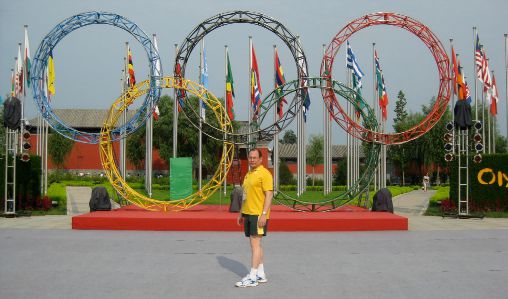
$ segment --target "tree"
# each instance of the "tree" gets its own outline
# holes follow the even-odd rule
[[[402,90],[400,90],[397,97],[395,112],[394,124],[393,126],[396,133],[402,132],[406,129],[407,125],[405,122],[407,118],[408,114],[406,110],[406,106],[407,102],[405,95]],[[402,184],[405,185],[405,169],[410,159],[410,152],[407,148],[407,146],[401,145],[394,145],[389,147],[389,157],[400,167],[402,174]]]
[[[293,130],[287,130],[284,134],[282,138],[281,140],[280,138],[280,143],[283,144],[296,144],[297,140],[297,136],[295,134]]]
[[[315,166],[319,164],[323,163],[323,157],[324,139],[323,135],[311,135],[309,145],[307,149],[307,163],[312,166],[312,175],[313,173],[312,182],[313,187],[315,184]]]
[[[127,137],[126,154],[129,161],[138,168],[142,168],[146,153],[146,148],[145,144],[146,136],[146,126],[143,126],[135,132]]]
[[[1,121],[0,130],[0,144],[4,144],[5,142],[5,128],[3,124],[3,104],[1,100],[0,103],[0,123]],[[5,149],[0,149],[2,150],[2,154],[5,150]]]
[[[346,159],[340,159],[338,163],[337,162],[337,167],[335,172],[334,175],[334,185],[346,185],[347,181],[347,172]]]
[[[173,156],[173,99],[167,95],[163,95],[160,99],[158,104],[160,113],[159,119],[154,122],[154,130],[153,137],[154,145],[159,151],[160,156],[168,163]],[[192,157],[194,169],[198,166],[198,130],[184,115],[180,115],[178,119],[178,157]],[[202,159],[204,168],[209,172],[214,171],[219,163],[222,151],[222,142],[203,134],[202,137]],[[220,127],[212,109],[206,109],[206,122],[217,128]],[[196,97],[191,97],[186,100],[186,105],[193,105],[195,111],[198,111],[199,99]],[[238,126],[234,121],[233,127]],[[206,125],[202,128],[206,131]]]
[[[280,184],[283,185],[289,185],[294,184],[294,177],[289,168],[287,164],[284,160],[280,160],[282,161],[279,164],[279,176]]]
[[[402,122],[407,116],[408,115],[406,109],[407,99],[406,101],[405,95],[402,90],[400,90],[397,96],[397,100],[395,104],[396,106],[394,110],[395,114],[394,123]]]
[[[447,109],[441,118],[430,131],[421,137],[421,145],[423,148],[423,158],[424,164],[427,168],[432,167],[436,167],[437,175],[436,174],[437,183],[440,184],[440,169],[447,167],[446,162],[444,159],[445,152],[444,147],[445,143],[443,137],[447,131],[446,130],[446,125],[451,119],[451,113],[447,105]],[[422,111],[424,115],[429,115],[436,101],[434,96],[428,106],[422,105]]]
[[[74,145],[74,141],[65,137],[60,134],[56,132],[52,131],[48,138],[48,154],[57,167],[57,169],[61,169],[64,164],[66,156],[70,153]]]

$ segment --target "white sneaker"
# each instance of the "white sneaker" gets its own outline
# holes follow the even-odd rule
[[[256,280],[251,279],[249,275],[245,276],[247,277],[242,278],[242,280],[236,283],[235,286],[238,287],[254,287],[258,285],[258,281]]]
[[[266,283],[268,281],[266,277],[266,274],[260,275],[258,274],[256,277],[258,283]]]

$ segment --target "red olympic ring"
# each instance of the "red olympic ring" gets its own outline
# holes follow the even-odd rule
[[[432,108],[431,112],[417,125],[403,132],[390,134],[377,132],[366,129],[349,117],[340,105],[333,91],[329,88],[322,88],[323,99],[330,110],[336,108],[341,113],[332,113],[334,119],[344,130],[353,136],[368,142],[375,142],[385,144],[401,144],[415,139],[421,136],[430,130],[440,119],[446,110],[451,94],[450,81],[449,58],[443,46],[439,40],[428,27],[417,21],[407,16],[395,13],[379,12],[377,13],[369,14],[354,20],[348,24],[336,35],[328,46],[322,60],[320,73],[322,77],[329,79],[327,83],[329,87],[331,83],[333,61],[339,50],[341,45],[355,33],[365,28],[378,25],[389,25],[398,27],[408,31],[418,37],[429,49],[435,60],[439,73],[440,80],[438,94],[435,104]]]

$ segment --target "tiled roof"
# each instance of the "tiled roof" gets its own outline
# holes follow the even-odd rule
[[[280,144],[279,147],[279,157],[282,158],[289,159],[298,157],[297,156],[297,145],[295,144]],[[345,145],[332,145],[332,158],[337,158],[346,157],[347,150],[347,146]],[[363,158],[365,157],[364,153],[360,150],[360,157]]]
[[[54,114],[65,124],[70,127],[75,128],[101,128],[106,120],[109,110],[105,109],[53,109]],[[127,119],[131,119],[138,110],[129,110],[127,113]],[[37,126],[37,117],[29,120],[30,125],[34,127]]]

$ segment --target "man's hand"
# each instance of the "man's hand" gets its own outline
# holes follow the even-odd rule
[[[243,222],[243,218],[241,213],[239,213],[239,215],[237,219],[237,225],[241,225]]]
[[[266,215],[261,215],[258,219],[258,223],[257,224],[259,228],[260,226],[260,228],[265,226],[266,222]]]

